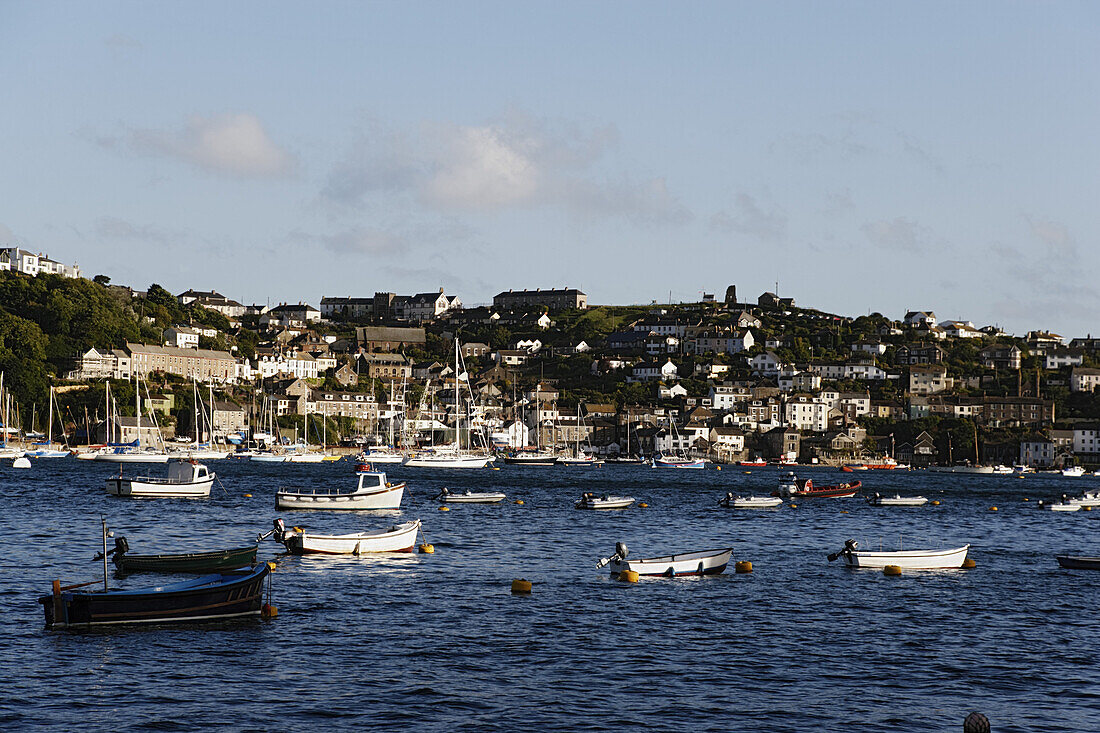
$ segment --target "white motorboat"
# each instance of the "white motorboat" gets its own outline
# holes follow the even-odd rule
[[[615,576],[625,571],[636,571],[639,575],[669,577],[699,575],[713,575],[722,573],[728,564],[732,553],[732,548],[707,550],[633,560],[627,560],[629,551],[624,543],[620,542],[616,544],[616,553],[609,558],[603,558],[597,564],[597,569],[609,564],[611,575]]]
[[[1010,475],[1014,473],[1014,469],[1012,467],[1001,464],[998,464],[993,467],[992,473],[998,475]]]
[[[25,451],[23,450],[5,446],[0,448],[0,459],[15,459],[25,455]]]
[[[505,464],[512,465],[533,467],[546,467],[555,465],[560,461],[561,457],[556,453],[550,451],[540,450],[524,450],[503,456],[502,460]]]
[[[599,467],[603,465],[604,461],[590,455],[583,455],[579,456],[567,456],[559,457],[557,463],[560,465],[571,467]]]
[[[946,569],[961,568],[966,558],[970,545],[942,550],[927,550],[869,551],[858,551],[858,542],[849,538],[841,551],[827,555],[830,562],[842,557],[848,567],[859,568],[884,568],[887,564],[909,569]]]
[[[230,453],[228,450],[224,451],[215,450],[208,448],[203,448],[191,450],[186,448],[175,452],[176,456],[182,458],[198,460],[222,460],[228,458]]]
[[[1080,466],[1073,466],[1062,469],[1061,473],[1064,477],[1080,477],[1085,475],[1085,469]]]
[[[284,463],[289,462],[289,455],[285,453],[263,452],[257,452],[247,457],[249,460],[260,463]]]
[[[387,482],[385,473],[369,472],[358,473],[358,483],[355,491],[301,491],[279,490],[276,496],[276,508],[286,510],[302,509],[353,510],[399,509],[405,486],[404,482],[394,484]]]
[[[995,469],[991,466],[971,464],[963,464],[943,466],[935,465],[928,466],[927,470],[931,472],[950,473],[979,474],[993,474]]]
[[[138,477],[126,478],[121,475],[106,480],[106,490],[109,495],[137,497],[189,498],[209,496],[211,487],[216,475],[208,470],[207,466],[194,461],[175,459],[167,465],[167,477]]]
[[[371,449],[360,454],[356,460],[368,463],[391,464],[399,464],[403,462],[405,457],[402,453],[384,449]]]
[[[275,539],[283,544],[290,553],[299,555],[308,554],[346,554],[357,555],[365,553],[394,552],[413,552],[422,521],[416,520],[395,525],[385,530],[372,532],[362,532],[338,535],[327,535],[307,532],[297,529],[286,529],[282,519],[276,519],[273,533]]]
[[[883,496],[876,492],[873,496],[868,497],[867,502],[873,506],[921,506],[927,503],[928,499],[922,496],[910,496],[904,497],[897,494],[893,496]]]
[[[1070,512],[1079,511],[1084,505],[1076,503],[1063,494],[1060,501],[1056,502],[1048,502],[1041,500],[1037,503],[1037,508],[1042,509],[1059,512]]]
[[[1015,474],[1022,474],[1033,473],[1035,472],[1035,468],[1031,466],[1021,464],[1017,464],[1012,467]]]
[[[732,492],[728,494],[719,501],[720,505],[727,508],[772,508],[781,505],[784,499],[777,497],[749,495],[751,496],[735,496]]]
[[[1091,491],[1089,492],[1085,492],[1079,497],[1069,498],[1067,502],[1076,504],[1082,507],[1095,507],[1100,506],[1100,491]]]
[[[490,460],[489,456],[462,452],[451,452],[447,453],[423,453],[408,457],[404,461],[404,465],[408,467],[426,468],[477,469],[486,467]]]
[[[580,499],[575,502],[575,508],[582,509],[622,509],[631,506],[635,501],[635,497],[623,496],[615,496],[604,494],[599,496],[590,492],[586,492]]]
[[[452,493],[445,486],[436,498],[442,503],[457,504],[483,504],[498,503],[502,501],[506,498],[506,494],[499,492],[473,492],[468,490],[462,493]]]

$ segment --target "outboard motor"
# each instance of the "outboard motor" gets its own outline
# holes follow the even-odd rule
[[[284,521],[280,518],[276,518],[273,522],[273,535],[275,540],[281,542],[283,541],[286,533]]]
[[[849,555],[858,548],[858,542],[853,539],[849,539],[845,542],[843,550],[828,555],[827,558],[830,562],[834,561],[843,555]]]
[[[620,560],[627,557],[629,552],[628,548],[626,544],[622,542],[616,542],[616,554]]]
[[[115,555],[116,557],[120,557],[130,550],[128,543],[125,537],[120,535],[114,539],[114,549],[107,553],[110,555]]]

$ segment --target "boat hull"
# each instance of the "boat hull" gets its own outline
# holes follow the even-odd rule
[[[113,624],[187,622],[259,615],[263,599],[263,584],[270,571],[266,563],[254,568],[207,576],[177,584],[136,590],[101,592],[61,592],[40,597],[39,601],[44,607],[46,626],[50,628],[80,627]]]
[[[1077,569],[1100,570],[1100,557],[1066,556],[1060,555],[1055,557],[1061,567],[1069,569]]]
[[[574,506],[578,509],[597,510],[601,510],[624,509],[630,507],[636,500],[632,497],[609,497],[607,498],[591,498],[587,499],[583,498],[575,502]]]
[[[193,482],[177,483],[179,482],[115,478],[106,479],[106,490],[109,495],[115,496],[139,498],[201,498],[209,496],[214,477],[212,473],[208,478]]]
[[[144,555],[115,554],[114,558],[115,564],[121,574],[129,574],[142,572],[189,573],[210,573],[249,566],[255,562],[258,548],[254,546],[209,552],[170,554]]]
[[[315,554],[348,554],[355,555],[367,553],[394,552],[412,552],[414,548],[421,523],[417,521],[397,525],[386,531],[369,533],[365,532],[342,535],[324,535],[300,532],[291,532],[285,536],[283,542],[289,552],[296,555]]]
[[[440,503],[451,504],[486,504],[502,502],[506,497],[504,493],[476,492],[471,492],[462,494],[450,494],[439,497]]]
[[[961,568],[966,558],[970,545],[968,544],[961,547],[943,550],[927,550],[880,552],[854,551],[841,554],[847,566],[855,568],[883,568],[888,565],[894,565],[904,569],[950,569]]]
[[[419,468],[477,469],[486,467],[490,461],[487,457],[473,456],[450,457],[432,456],[414,456],[406,459],[403,464],[408,467]]]
[[[283,510],[345,510],[349,511],[362,510],[399,509],[406,484],[401,483],[394,486],[363,493],[329,493],[277,492],[276,508]]]
[[[737,497],[727,500],[723,500],[722,505],[729,508],[773,508],[783,504],[783,499],[776,497]]]
[[[611,575],[617,575],[626,570],[634,571],[643,576],[654,576],[675,577],[699,575],[714,575],[722,573],[728,564],[732,553],[732,548],[716,549],[675,555],[634,560],[611,560]]]
[[[96,453],[93,460],[113,463],[166,463],[170,457],[167,453]]]

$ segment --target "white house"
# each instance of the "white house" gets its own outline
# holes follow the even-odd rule
[[[745,387],[739,387],[724,385],[715,385],[710,388],[709,395],[713,409],[720,411],[733,409],[740,403],[746,402],[751,398],[752,394],[751,390]]]
[[[765,376],[777,376],[780,370],[781,360],[773,351],[765,351],[753,357],[748,361],[753,371]]]
[[[984,335],[980,330],[976,328],[972,322],[966,321],[946,321],[939,324],[940,328],[943,329],[947,336],[955,338],[982,338]]]
[[[1071,392],[1093,392],[1100,384],[1100,369],[1080,367],[1076,367],[1071,370],[1070,385]]]
[[[1046,352],[1044,356],[1044,368],[1050,370],[1054,370],[1069,366],[1082,366],[1084,354],[1083,350],[1066,348],[1067,349],[1052,349]]]
[[[631,381],[637,382],[657,380],[666,381],[678,378],[678,369],[670,359],[663,365],[653,362],[648,362],[639,364],[633,367]]]
[[[911,327],[932,326],[936,325],[936,317],[934,311],[911,311],[906,313],[903,320],[906,325]]]
[[[198,348],[200,335],[198,331],[193,328],[186,326],[174,326],[164,330],[163,335],[163,339],[166,345],[182,348]]]
[[[954,380],[947,376],[947,367],[940,364],[929,364],[927,365],[911,365],[910,370],[909,391],[914,394],[932,394],[952,389],[954,385]]]
[[[20,248],[1,248],[0,253],[0,271],[13,271],[32,276],[42,273],[58,274],[70,278],[83,278],[83,272],[77,264],[67,266],[40,253],[36,254]]]
[[[670,386],[660,382],[657,387],[657,399],[664,400],[675,399],[681,397],[686,397],[688,393],[686,389],[681,384],[677,383]]]
[[[1100,424],[1096,423],[1080,423],[1074,426],[1073,433],[1073,452],[1078,455],[1085,454],[1095,454],[1100,453]]]
[[[815,397],[807,394],[802,394],[789,397],[784,406],[784,419],[787,426],[802,430],[817,432],[825,432],[828,426],[829,405],[819,397]]]

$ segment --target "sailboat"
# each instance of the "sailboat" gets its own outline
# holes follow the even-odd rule
[[[584,424],[579,402],[578,400],[577,411],[577,423],[576,438],[572,454],[559,457],[557,462],[561,465],[575,467],[597,467],[603,465],[604,461],[597,459],[591,452],[591,444],[589,440],[589,453],[583,452],[580,446],[580,433]]]
[[[394,422],[399,414],[404,415],[404,379],[402,386],[402,394],[400,403],[395,399],[393,382],[391,379],[390,391],[388,397],[388,443],[386,447],[380,447],[381,437],[380,431],[376,432],[375,439],[375,445],[368,448],[358,457],[361,461],[373,463],[388,464],[402,463],[405,458],[404,454],[394,448]],[[397,404],[401,405],[400,414],[396,408]],[[373,398],[373,385],[372,387],[372,400]]]
[[[403,464],[409,467],[440,468],[485,468],[491,460],[491,456],[470,450],[469,443],[469,429],[467,425],[467,449],[462,448],[462,414],[460,396],[460,386],[462,381],[468,378],[462,369],[458,338],[455,338],[455,418],[456,440],[453,448],[448,448],[430,452],[423,452],[406,458]]]
[[[142,448],[140,440],[141,428],[148,426],[156,427],[159,436],[159,427],[150,409],[150,421],[146,423],[142,421],[140,390],[142,383],[139,377],[135,375],[135,411],[138,437],[132,443],[108,443],[108,449],[95,455],[94,460],[117,463],[166,463],[170,456],[163,449],[163,437],[160,441],[162,446],[160,450],[153,447]],[[108,420],[110,415],[110,402],[108,397]],[[106,438],[111,438],[109,429]]]
[[[49,406],[47,434],[45,443],[35,443],[36,446],[43,446],[31,451],[27,451],[24,455],[34,458],[61,458],[70,456],[70,450],[56,450],[52,449],[53,442],[52,437],[53,418],[55,403],[55,388],[51,385],[49,396]],[[64,431],[62,435],[64,439]]]
[[[659,453],[652,458],[652,466],[655,468],[703,469],[706,465],[705,459],[693,459],[688,457],[683,451],[679,451],[677,455],[666,455]],[[674,443],[678,443],[678,436],[675,423],[672,419],[670,414],[669,419],[670,429]]]
[[[522,448],[511,452],[503,457],[503,462],[510,465],[531,466],[551,466],[558,462],[559,456],[552,451],[543,449],[541,445],[542,422],[539,418],[536,430],[536,449]],[[524,409],[529,402],[525,397],[519,403]],[[536,397],[536,415],[540,415],[540,412]],[[536,388],[536,394],[541,391],[541,382]],[[525,415],[521,415],[521,421],[525,423]]]
[[[215,408],[212,386],[209,386],[209,402],[210,408],[208,414],[197,391],[197,383],[193,381],[193,395],[195,407],[193,448],[188,448],[184,450],[186,457],[196,460],[216,460],[228,458],[229,450],[215,450],[212,444],[213,438],[213,415]],[[204,420],[209,438],[206,442],[202,442],[202,433],[201,424]]]
[[[0,372],[0,399],[3,403],[4,414],[3,415],[3,433],[0,439],[0,459],[17,459],[23,456],[25,452],[21,449],[8,446],[9,426],[9,418],[11,397],[4,390],[3,386],[4,378],[4,374]]]

